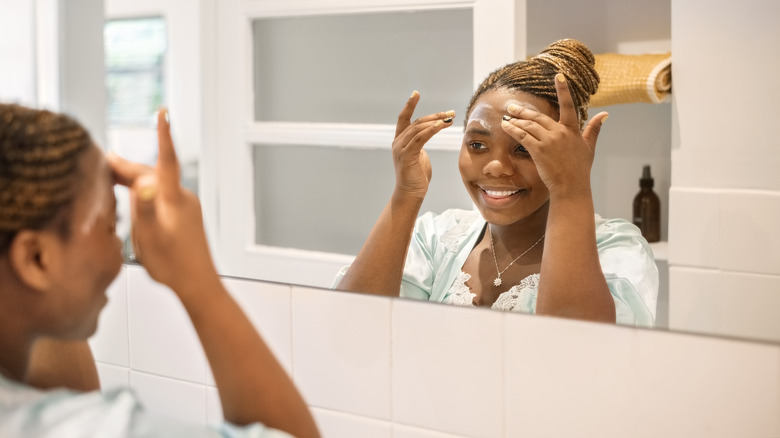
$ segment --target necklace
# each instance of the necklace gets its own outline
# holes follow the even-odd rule
[[[522,257],[532,249],[545,237],[546,233],[541,236],[537,241],[521,254],[506,266],[503,270],[499,270],[495,253],[493,241],[492,237],[492,233],[489,223],[488,225],[488,229],[491,247],[491,251],[493,256],[497,272],[497,276],[494,280],[493,283],[495,287],[501,286],[502,282],[501,275],[511,266],[518,260]]]

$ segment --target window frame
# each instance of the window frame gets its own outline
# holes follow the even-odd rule
[[[352,261],[353,257],[340,254],[260,245],[255,243],[255,228],[252,151],[255,144],[303,145],[329,147],[365,148],[375,150],[390,149],[388,139],[394,136],[395,124],[306,123],[292,122],[259,122],[254,120],[252,47],[252,21],[256,19],[334,14],[371,13],[470,8],[473,14],[473,70],[474,86],[478,85],[487,74],[497,67],[525,56],[525,0],[483,0],[461,1],[430,0],[425,2],[410,0],[290,0],[283,2],[271,0],[220,0],[217,4],[216,55],[217,59],[216,80],[220,87],[215,99],[219,110],[216,115],[216,139],[220,149],[216,156],[216,166],[204,168],[205,172],[214,172],[209,179],[216,182],[217,192],[218,231],[216,253],[219,270],[224,275],[320,287],[330,287],[335,272]],[[426,149],[458,151],[463,136],[457,129],[440,133],[426,145]]]

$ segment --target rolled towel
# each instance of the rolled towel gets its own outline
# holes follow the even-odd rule
[[[635,102],[660,103],[671,93],[671,52],[663,54],[625,55],[615,53],[595,54],[595,67],[600,77],[600,83],[596,94],[591,97],[589,107],[596,107]]]

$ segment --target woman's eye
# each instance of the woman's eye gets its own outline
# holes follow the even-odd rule
[[[528,153],[527,149],[523,146],[522,145],[518,145],[516,149],[516,152],[523,153],[523,154],[527,154]]]
[[[471,148],[475,150],[481,150],[486,148],[486,147],[483,143],[477,142],[471,142],[470,145]]]

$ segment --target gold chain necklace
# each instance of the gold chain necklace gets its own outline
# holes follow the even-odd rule
[[[542,241],[546,234],[545,232],[537,241],[521,254],[517,257],[511,262],[503,270],[499,270],[495,253],[493,241],[492,237],[492,233],[489,223],[488,225],[488,229],[491,247],[491,251],[493,256],[497,272],[497,276],[494,280],[493,283],[495,287],[501,286],[502,282],[501,275],[511,266],[518,260],[522,257]]]

